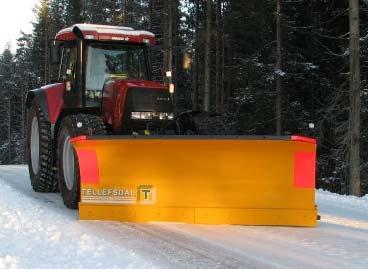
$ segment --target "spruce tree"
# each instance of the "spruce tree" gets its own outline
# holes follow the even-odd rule
[[[49,72],[49,56],[48,45],[49,39],[53,38],[51,34],[50,23],[50,17],[49,0],[41,0],[40,6],[37,11],[37,17],[34,27],[32,37],[32,45],[31,49],[33,69],[35,70],[36,75],[38,79],[38,85],[48,84],[50,75]]]
[[[10,164],[12,161],[12,116],[12,107],[13,95],[15,88],[13,76],[14,72],[14,65],[13,56],[10,49],[10,45],[9,44],[3,52],[0,57],[0,107],[0,163],[5,164]]]

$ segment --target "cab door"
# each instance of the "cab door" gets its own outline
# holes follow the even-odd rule
[[[79,59],[78,47],[76,42],[65,42],[62,48],[61,59],[59,71],[59,81],[65,84],[64,104],[66,108],[74,108],[83,106],[82,90],[78,82],[81,78],[82,74],[79,72],[80,68],[78,59]]]

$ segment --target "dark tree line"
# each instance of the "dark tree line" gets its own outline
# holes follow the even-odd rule
[[[367,95],[368,11],[366,1],[301,0],[297,1],[271,0],[249,0],[245,1],[225,0],[93,0],[40,0],[33,31],[30,35],[21,33],[18,42],[18,47],[14,53],[8,48],[3,51],[0,60],[0,163],[24,163],[24,100],[27,90],[52,82],[55,71],[49,64],[48,40],[53,38],[58,30],[76,23],[90,23],[121,25],[153,31],[159,40],[157,46],[151,49],[151,63],[154,80],[163,80],[167,70],[173,73],[172,80],[176,87],[175,99],[176,113],[191,109],[221,113],[230,133],[249,135],[298,134],[316,136],[318,140],[318,186],[335,192],[356,194],[368,192],[368,124]],[[360,183],[351,185],[351,178],[357,179]]]

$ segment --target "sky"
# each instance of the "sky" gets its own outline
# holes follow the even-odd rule
[[[8,1],[0,0],[0,52],[4,50],[8,42],[10,42],[14,52],[16,48],[16,40],[20,35],[21,30],[27,33],[31,33],[32,29],[32,25],[31,22],[35,17],[33,10],[35,6],[40,0],[12,0]]]

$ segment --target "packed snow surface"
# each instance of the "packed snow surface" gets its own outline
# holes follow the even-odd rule
[[[34,193],[30,186],[28,171],[25,166],[0,166],[0,268],[263,268],[368,268],[368,197],[358,198],[336,195],[318,190],[317,199],[321,220],[316,228],[269,227],[193,225],[174,223],[155,223],[143,224],[91,221],[77,221],[77,211],[65,209],[59,194],[46,194]]]

